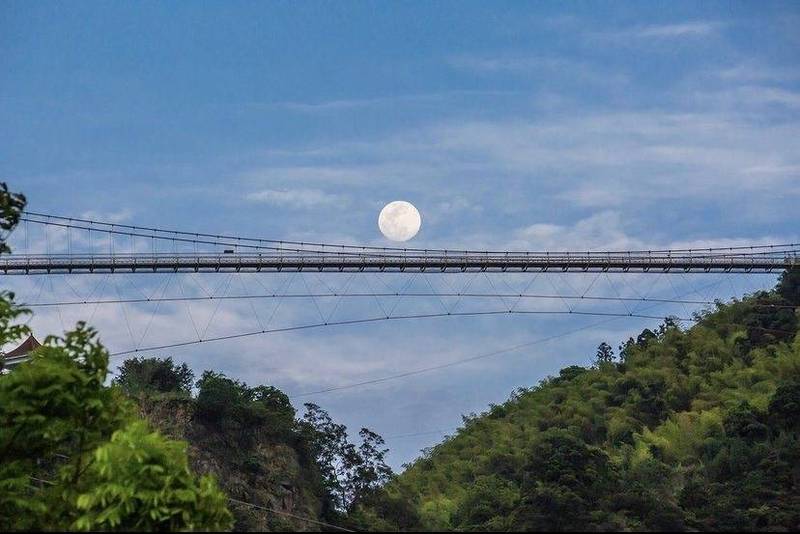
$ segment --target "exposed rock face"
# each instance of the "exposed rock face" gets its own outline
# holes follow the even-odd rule
[[[144,395],[136,398],[141,414],[163,433],[175,439],[187,440],[189,447],[189,455],[192,466],[197,473],[212,473],[230,498],[298,516],[318,519],[323,501],[318,494],[319,476],[315,465],[304,457],[297,444],[279,441],[266,430],[258,430],[247,436],[230,435],[204,425],[193,418],[193,399],[168,395]],[[316,530],[312,524],[268,511],[231,502],[229,507],[236,519],[235,531]]]

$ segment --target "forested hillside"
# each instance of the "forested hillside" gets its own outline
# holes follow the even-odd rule
[[[123,362],[114,384],[136,402],[142,416],[168,437],[187,441],[190,464],[196,472],[213,475],[230,500],[229,507],[235,519],[234,529],[239,531],[318,530],[324,522],[341,523],[354,504],[386,482],[392,472],[384,462],[383,439],[366,429],[361,429],[359,446],[350,442],[345,426],[334,422],[324,410],[314,404],[306,404],[304,416],[298,417],[286,394],[271,386],[251,386],[208,370],[195,382],[193,373],[185,364],[177,365],[169,358],[137,358]]]
[[[787,530],[800,528],[800,339],[797,334],[800,297],[800,272],[784,273],[775,291],[758,293],[700,314],[698,323],[684,330],[668,320],[655,331],[646,330],[621,345],[616,353],[604,342],[599,348],[593,368],[569,367],[534,387],[515,391],[507,401],[477,416],[465,417],[462,430],[427,452],[359,511],[360,526],[411,529],[474,530]]]

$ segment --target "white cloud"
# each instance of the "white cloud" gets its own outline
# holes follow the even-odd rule
[[[584,113],[578,109],[551,115],[537,114],[491,120],[448,120],[382,137],[326,145],[322,154],[312,146],[265,156],[260,165],[243,173],[242,179],[255,189],[261,184],[294,184],[317,190],[336,182],[359,207],[339,222],[335,232],[366,241],[377,203],[389,194],[418,198],[427,224],[419,241],[433,247],[429,239],[447,247],[464,245],[442,241],[458,241],[464,232],[492,247],[506,240],[508,229],[536,222],[537,213],[546,210],[551,220],[560,210],[584,217],[588,210],[618,210],[652,225],[664,211],[663,206],[703,205],[705,210],[725,205],[725,214],[737,214],[738,220],[777,221],[791,213],[791,197],[800,194],[800,124],[788,115],[779,121],[764,121],[757,108],[739,109],[708,107],[670,112],[654,109]],[[439,214],[460,212],[464,225],[436,224]],[[509,219],[490,231],[480,219],[493,223],[503,216]],[[479,217],[470,207],[481,209]]]
[[[777,67],[763,61],[760,61],[753,58],[738,63],[732,66],[719,69],[713,72],[714,76],[726,82],[761,82],[792,81],[800,78],[800,70],[792,68]]]
[[[609,251],[635,250],[695,249],[745,246],[763,244],[774,244],[786,242],[790,238],[786,236],[772,235],[757,237],[713,237],[662,241],[644,236],[638,236],[633,233],[635,225],[627,224],[622,213],[618,211],[608,210],[599,212],[568,225],[545,223],[537,223],[515,230],[513,240],[507,244],[508,248],[516,250]]]
[[[714,109],[722,109],[735,110],[741,113],[746,111],[756,113],[796,109],[800,108],[800,92],[775,86],[746,84],[738,85],[728,83],[720,88],[710,88],[704,86],[696,90],[687,97],[688,102]]]
[[[718,22],[699,21],[697,22],[688,22],[675,24],[646,26],[632,31],[631,34],[641,38],[669,38],[693,36],[702,36],[712,34],[718,32],[724,25]]]
[[[85,211],[80,214],[79,218],[95,221],[113,223],[121,223],[130,221],[134,213],[129,207],[111,212],[106,212],[91,210]]]
[[[726,27],[727,23],[719,21],[701,21],[688,21],[671,24],[643,25],[626,28],[621,27],[595,32],[589,32],[585,34],[589,42],[621,45],[640,45],[644,43],[650,43],[661,46],[682,41],[693,42],[697,39],[715,37]]]
[[[329,112],[346,111],[371,107],[378,107],[398,105],[413,105],[431,103],[439,103],[458,98],[475,98],[508,96],[519,93],[515,91],[481,90],[453,90],[438,92],[407,94],[399,94],[382,96],[359,98],[327,100],[314,102],[287,101],[268,103],[254,103],[249,106],[258,109],[282,109],[306,114]]]
[[[264,203],[280,207],[284,207],[298,209],[305,209],[323,206],[345,207],[349,201],[346,196],[327,193],[319,189],[302,189],[275,190],[267,189],[250,193],[246,196],[247,200],[255,202]]]
[[[603,86],[612,85],[622,85],[629,82],[629,77],[623,73],[596,66],[590,63],[568,59],[563,57],[543,56],[470,56],[466,55],[447,58],[447,62],[452,68],[493,76],[503,72],[517,74],[533,75],[537,77],[552,80],[557,79],[562,81],[569,80]]]

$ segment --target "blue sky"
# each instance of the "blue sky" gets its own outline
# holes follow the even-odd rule
[[[419,246],[554,249],[608,249],[798,241],[800,189],[800,7],[794,2],[547,3],[407,2],[403,3],[175,2],[97,3],[3,2],[0,13],[0,176],[29,197],[31,210],[172,228],[281,238],[384,244],[375,223],[380,206],[394,199],[410,200],[423,212],[423,229],[412,243]],[[270,337],[177,350],[174,355],[197,368],[219,368],[246,381],[276,383],[294,394],[462,358],[592,323],[592,319],[501,318],[377,325]],[[631,320],[610,323],[539,347],[411,378],[313,398],[354,429],[366,424],[389,436],[456,427],[461,415],[503,400],[514,387],[533,384],[566,363],[587,363],[600,340],[615,343],[651,323]],[[92,317],[110,348],[125,350],[146,328],[153,309],[132,306],[125,310],[103,308]],[[158,311],[163,330],[148,328],[148,341],[194,335],[193,321],[212,317],[209,309],[176,306]],[[220,311],[213,320],[220,333],[252,329],[252,308],[247,304]],[[38,333],[56,331],[87,314],[85,309],[39,312],[32,323]],[[390,439],[396,466],[439,436]],[[592,280],[579,278],[538,280],[531,289],[581,292]],[[719,285],[705,296],[727,296],[771,283],[764,277]],[[52,285],[13,281],[23,298],[69,291],[56,279]],[[706,286],[709,278],[682,277],[655,287],[672,295]],[[638,277],[596,288],[597,293],[642,292],[652,281]],[[309,301],[282,309],[278,320],[299,321],[318,311]],[[155,277],[104,289],[121,294],[157,288],[161,280]],[[439,290],[463,286],[467,280],[457,276],[424,281]],[[234,285],[279,287],[282,278],[238,279]],[[519,290],[530,280],[478,278],[476,285],[506,284]],[[370,315],[372,303],[346,304],[337,314]],[[75,290],[89,292],[97,281],[75,277]],[[387,277],[356,283],[396,286],[403,281]],[[333,278],[295,283],[342,286],[346,280]],[[191,280],[180,291],[200,291]],[[686,315],[687,309],[662,310]]]

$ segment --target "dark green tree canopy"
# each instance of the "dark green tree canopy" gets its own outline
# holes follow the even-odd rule
[[[136,358],[126,360],[120,368],[113,383],[122,388],[127,394],[135,394],[147,391],[152,392],[190,394],[194,381],[194,374],[185,363],[178,365],[173,362],[171,357],[165,359],[155,358]]]

